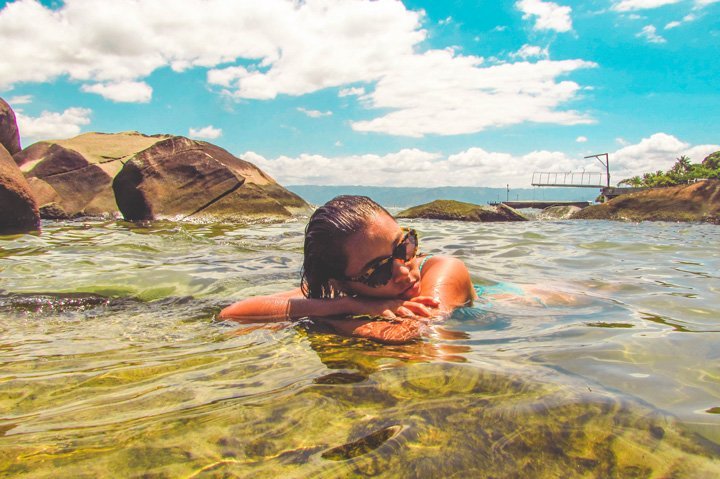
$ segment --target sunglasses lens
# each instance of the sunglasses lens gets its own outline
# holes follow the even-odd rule
[[[410,229],[405,236],[400,244],[396,246],[391,257],[388,257],[380,261],[378,265],[371,273],[355,278],[348,278],[352,281],[358,281],[363,283],[368,286],[373,288],[385,285],[392,278],[394,263],[394,259],[399,259],[404,262],[410,261],[416,256],[418,248],[418,239],[415,230]]]
[[[399,244],[393,254],[394,258],[400,259],[403,261],[409,261],[416,255],[418,247],[417,236],[414,230],[409,230],[403,242]]]
[[[366,284],[371,287],[376,287],[384,285],[391,279],[393,271],[393,265],[392,261],[387,261],[376,269],[366,280]]]

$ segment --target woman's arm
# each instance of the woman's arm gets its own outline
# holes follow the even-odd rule
[[[252,297],[235,303],[223,309],[219,315],[219,319],[230,319],[245,322],[261,322],[281,321],[306,317],[326,317],[346,315],[358,315],[381,316],[388,318],[394,318],[398,316],[430,316],[433,308],[437,307],[437,303],[432,297],[418,297],[411,300],[393,299],[375,299],[355,297],[343,297],[331,299],[321,299],[305,298],[299,288],[294,290],[273,295]]]
[[[446,313],[451,312],[454,308],[471,304],[477,297],[467,268],[463,262],[457,258],[446,256],[433,256],[427,260],[422,272],[421,283],[421,295],[433,297],[438,300],[441,312]]]
[[[467,267],[460,259],[444,256],[433,256],[427,260],[422,272],[420,297],[412,299],[408,302],[421,301],[424,307],[421,313],[406,311],[401,307],[395,313],[402,318],[393,322],[351,319],[341,320],[328,319],[324,323],[340,334],[362,337],[387,344],[402,344],[419,338],[428,332],[430,328],[427,318],[434,316],[444,316],[450,313],[454,308],[471,304],[476,295]],[[372,300],[365,298],[358,298],[367,306]],[[393,318],[394,315],[385,313],[385,318]],[[426,301],[430,298],[435,298],[434,302]]]

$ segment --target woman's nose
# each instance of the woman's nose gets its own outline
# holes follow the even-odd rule
[[[393,280],[397,282],[397,281],[401,281],[405,279],[405,277],[409,274],[410,270],[408,266],[405,261],[396,258],[393,262]]]

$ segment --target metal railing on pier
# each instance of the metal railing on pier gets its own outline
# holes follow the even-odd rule
[[[534,172],[532,178],[531,186],[580,187],[586,187],[601,188],[605,186],[606,182],[606,176],[601,172],[586,172]]]

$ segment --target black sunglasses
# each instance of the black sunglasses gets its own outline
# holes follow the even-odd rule
[[[416,256],[418,249],[418,238],[415,229],[402,229],[407,232],[400,242],[394,249],[392,255],[384,258],[379,259],[375,262],[361,275],[353,277],[346,277],[342,279],[362,283],[373,288],[387,284],[392,277],[393,273],[393,262],[396,258],[406,263],[411,260]]]

